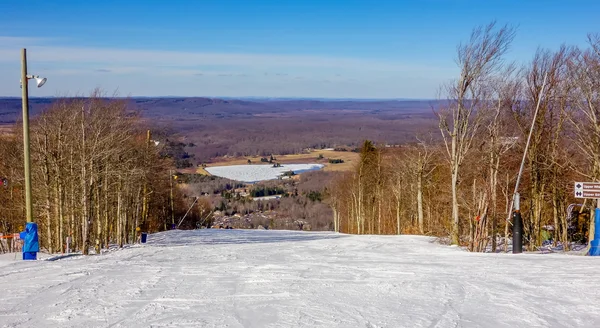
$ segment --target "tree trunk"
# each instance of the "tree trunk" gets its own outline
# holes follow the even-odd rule
[[[570,244],[568,238],[568,224],[567,215],[562,215],[561,218],[561,226],[562,240],[564,245],[564,250],[566,251],[570,250]]]
[[[110,236],[109,219],[109,192],[108,188],[109,184],[108,169],[108,165],[105,169],[104,190],[104,235],[103,233],[104,241],[104,246],[108,249],[110,241],[109,236]]]
[[[473,252],[475,249],[475,236],[476,230],[475,232],[476,227],[474,227],[474,220],[470,219],[468,220],[469,224],[469,241],[468,248],[470,252]]]
[[[101,186],[95,186],[94,190],[95,192],[94,200],[95,214],[94,218],[96,223],[96,243],[100,249],[101,247],[102,249],[102,242],[101,244],[102,239],[101,208],[101,204],[102,204],[101,200],[100,191]],[[101,182],[104,184],[107,182],[103,181]],[[99,181],[101,181],[101,178],[99,178]],[[96,250],[99,251],[99,249]]]
[[[65,252],[64,245],[65,241],[64,234],[64,218],[63,209],[64,205],[63,198],[63,192],[62,179],[60,175],[60,169],[58,169],[56,179],[56,196],[55,200],[56,204],[58,219],[59,219],[58,230],[58,235],[60,252],[63,253]]]
[[[52,235],[52,225],[51,202],[51,177],[49,163],[49,152],[48,137],[47,132],[43,132],[45,133],[44,138],[44,173],[45,195],[45,207],[46,221],[47,229],[45,239],[47,243],[48,252],[53,254]]]
[[[534,250],[541,245],[541,228],[543,209],[544,201],[543,196],[545,187],[542,183],[537,191],[536,189],[533,198],[533,212],[532,210],[533,218],[532,222],[533,226],[533,234],[530,247],[530,250]]]
[[[418,225],[420,234],[424,234],[424,222],[423,201],[423,196],[422,183],[423,173],[420,169],[417,175],[417,203],[418,221]]]
[[[123,204],[122,195],[122,184],[121,177],[119,177],[119,185],[117,193],[117,214],[116,212],[117,220],[116,224],[117,232],[117,242],[118,244],[122,249],[123,245],[122,220],[122,202]]]
[[[591,242],[594,240],[595,232],[595,212],[597,212],[593,209],[591,209],[591,212],[589,216],[588,239],[588,248],[592,247],[591,246]],[[600,200],[599,198],[596,202],[596,208],[600,208]]]
[[[332,207],[333,214],[334,226],[334,232],[339,232],[338,221],[338,212],[335,207]]]
[[[396,212],[397,230],[397,234],[400,235],[401,233],[401,203],[399,197],[396,202]]]
[[[85,107],[82,107],[81,116],[81,131],[82,135],[81,142],[81,153],[80,157],[81,171],[81,212],[82,223],[81,227],[82,231],[82,254],[87,255],[89,254],[90,222],[90,213],[88,189],[87,183],[88,183],[87,157],[86,150],[87,145],[85,123]]]
[[[142,224],[146,222],[148,215],[148,199],[149,195],[148,190],[148,179],[146,175],[143,176],[142,207],[142,211],[141,220]],[[147,160],[149,152],[150,145],[151,139],[151,134],[150,130],[147,130],[146,149],[146,151],[144,155],[144,159],[146,159],[144,164],[147,165],[149,164]]]
[[[500,158],[493,153],[490,168],[491,169],[490,176],[490,183],[491,217],[491,225],[491,232],[492,252],[496,253],[497,243],[497,206],[497,199],[498,173],[500,164]]]
[[[460,245],[459,217],[458,192],[457,190],[458,182],[458,169],[455,161],[452,165],[451,185],[452,189],[452,224],[451,243],[454,245]]]
[[[553,209],[553,221],[554,225],[553,236],[553,246],[556,247],[557,243],[561,236],[559,234],[559,211],[558,206],[559,206],[557,198],[556,189],[557,189],[555,185],[553,185],[553,195],[552,199]],[[563,244],[564,246],[564,241]]]
[[[70,193],[69,202],[70,207],[69,224],[69,237],[71,237],[71,243],[70,248],[78,248],[79,235],[77,234],[75,224],[75,216],[76,218],[75,211],[76,206],[75,197],[76,193],[75,184],[75,176],[74,167],[73,148],[71,148],[70,155],[70,186],[69,195]]]
[[[171,218],[171,224],[174,225],[175,223],[174,214],[174,210],[173,191],[173,176],[171,172],[172,171],[168,171],[170,172],[169,176],[170,186],[170,200]]]

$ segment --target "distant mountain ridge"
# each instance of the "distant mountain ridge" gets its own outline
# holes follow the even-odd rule
[[[265,114],[286,113],[309,110],[311,111],[320,110],[337,111],[335,110],[395,113],[423,113],[430,110],[432,106],[440,102],[435,100],[388,100],[308,99],[255,98],[257,99],[241,98],[175,97],[135,97],[130,99],[133,107],[140,110],[143,116],[149,118],[198,116],[222,118],[234,116],[239,117]],[[17,122],[21,115],[21,99],[17,97],[0,98],[0,124],[5,124]],[[48,97],[50,98],[30,98],[30,115],[36,115],[60,98]]]

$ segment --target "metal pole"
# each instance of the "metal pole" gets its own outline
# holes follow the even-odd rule
[[[27,64],[26,51],[24,47],[21,52],[21,64],[22,68],[21,72],[22,94],[22,103],[23,125],[24,160],[25,188],[26,216],[27,222],[33,222],[32,200],[31,187],[30,157],[29,119],[28,92]]]
[[[185,214],[181,219],[177,225],[176,228],[178,229],[181,224],[197,201],[199,198],[200,197],[196,197],[194,201]]]
[[[538,100],[534,114],[527,141],[519,171],[513,194],[513,198],[511,200],[510,209],[513,209],[515,198],[517,195],[521,177],[524,167],[526,157],[530,143],[535,124],[541,101],[545,87],[547,78],[547,72],[544,77],[543,84],[539,94]],[[507,221],[509,221],[512,213],[508,213]]]
[[[520,211],[520,196],[517,192],[514,198],[514,207],[512,233],[513,231],[513,241],[512,250],[513,254],[522,253],[523,234],[523,230],[522,219]]]

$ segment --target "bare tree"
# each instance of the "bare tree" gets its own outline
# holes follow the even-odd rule
[[[591,33],[588,37],[590,47],[584,51],[579,51],[575,54],[570,66],[570,74],[575,87],[575,96],[574,107],[576,111],[570,118],[571,125],[575,131],[578,140],[577,144],[588,164],[587,172],[581,172],[590,179],[594,181],[600,181],[600,35]],[[590,216],[589,231],[589,236],[594,236],[594,229],[593,216]]]
[[[136,111],[129,108],[127,101],[105,98],[96,90],[88,97],[60,99],[32,120],[31,133],[33,193],[36,218],[42,232],[40,241],[43,248],[48,252],[65,251],[65,237],[71,238],[71,249],[79,249],[86,255],[92,246],[97,250],[112,243],[121,245],[135,241],[136,228],[141,226],[150,231],[161,229],[168,220],[165,209],[169,199],[169,171],[172,167],[172,161],[160,157],[156,148],[148,146],[147,129],[143,125]],[[4,214],[0,219],[0,232],[15,232],[23,224],[22,183],[21,148],[13,136],[0,136],[0,146],[3,156],[0,160],[0,177],[8,179],[10,188],[0,189],[0,209]],[[180,204],[181,193],[175,190],[176,204]]]
[[[458,190],[461,167],[465,158],[469,152],[474,138],[477,134],[483,118],[482,112],[478,110],[483,106],[482,99],[486,80],[500,70],[503,64],[502,57],[508,49],[515,35],[515,30],[507,26],[497,28],[495,22],[483,27],[479,27],[473,30],[469,42],[458,47],[458,58],[457,62],[461,70],[459,79],[447,87],[448,99],[447,107],[438,111],[439,125],[445,145],[450,165],[452,196],[452,229],[451,236],[452,244],[460,244],[460,219],[458,196]]]
[[[530,65],[524,72],[524,99],[521,106],[516,106],[512,108],[514,116],[523,136],[531,134],[530,144],[526,154],[529,168],[529,220],[524,220],[525,232],[529,237],[531,248],[542,245],[542,224],[545,210],[548,206],[545,196],[552,181],[551,173],[554,160],[552,149],[553,145],[557,145],[556,138],[562,136],[564,116],[564,108],[559,101],[563,95],[565,79],[565,70],[568,57],[568,51],[566,47],[561,47],[557,52],[541,49],[537,51]],[[538,112],[535,116],[536,107]]]
[[[433,172],[437,167],[435,161],[436,154],[432,146],[432,141],[417,137],[418,144],[413,147],[410,147],[405,155],[406,169],[415,183],[415,190],[414,194],[416,207],[418,229],[420,234],[425,234],[424,221],[424,186]]]
[[[490,79],[490,97],[489,101],[490,111],[486,125],[487,131],[487,137],[485,142],[488,159],[488,171],[489,201],[491,210],[490,219],[486,221],[491,227],[490,232],[492,239],[492,252],[496,251],[497,242],[496,237],[497,233],[498,183],[498,175],[500,171],[503,155],[515,146],[517,139],[509,128],[510,123],[506,114],[511,112],[512,108],[518,106],[522,93],[522,87],[514,65],[508,65],[500,74]]]

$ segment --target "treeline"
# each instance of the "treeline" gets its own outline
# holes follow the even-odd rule
[[[165,143],[160,152],[160,156],[169,158],[173,160],[174,164],[177,169],[188,168],[194,166],[193,161],[195,155],[189,153],[185,151],[185,147],[192,147],[196,146],[192,143],[187,143],[177,142],[166,139],[164,143]]]
[[[285,192],[283,188],[279,186],[269,187],[265,186],[261,186],[256,188],[251,189],[250,194],[251,197],[261,197],[277,195],[283,195]]]
[[[190,201],[183,198],[173,185],[171,172],[172,161],[159,155],[158,148],[150,140],[149,131],[143,124],[136,112],[129,109],[127,101],[102,99],[96,91],[89,98],[74,98],[56,101],[48,109],[31,121],[32,186],[34,219],[39,225],[41,247],[52,253],[65,251],[65,239],[71,236],[71,246],[87,254],[91,247],[106,247],[112,243],[121,245],[135,241],[137,226],[146,231],[155,231],[165,229],[174,223],[180,212]],[[8,188],[0,188],[0,220],[2,232],[17,232],[25,224],[23,179],[23,167],[21,127],[16,126],[13,134],[0,137],[0,176],[6,177],[9,183]]]
[[[233,187],[231,180],[212,176],[200,176],[196,179],[187,178],[188,181],[195,181],[179,185],[187,194],[203,194],[198,202],[208,202],[210,208],[216,210],[219,216],[250,215],[253,219],[245,227],[254,228],[260,225],[267,226],[271,229],[298,229],[299,227],[295,222],[304,222],[313,230],[333,230],[332,211],[325,201],[326,188],[334,178],[338,176],[338,172],[314,171],[301,174],[299,179],[290,179],[266,181],[251,185]],[[250,198],[268,195],[279,194],[282,198],[257,200]],[[192,175],[183,175],[177,180],[183,182],[183,177]],[[193,223],[195,219],[190,217],[189,223]],[[264,216],[264,221],[260,218]]]
[[[178,134],[193,142],[196,147],[186,147],[187,152],[196,156],[193,160],[194,165],[210,162],[211,158],[225,156],[258,156],[268,158],[270,154],[288,155],[301,153],[308,148],[316,149],[337,148],[348,150],[359,147],[361,141],[366,139],[398,144],[411,141],[415,133],[435,127],[436,121],[428,102],[418,103],[411,102],[407,106],[412,106],[397,112],[378,113],[367,110],[361,110],[346,112],[342,116],[335,102],[330,102],[331,110],[307,111],[299,111],[292,116],[284,115],[256,115],[243,118],[213,119],[202,119],[191,117],[189,119],[170,122],[163,118],[164,123],[171,124]],[[393,117],[387,116],[393,113]]]
[[[580,213],[567,213],[567,206],[576,202],[572,194],[574,180],[600,181],[600,38],[596,35],[589,35],[589,45],[586,49],[564,46],[555,51],[539,49],[529,63],[522,67],[507,62],[504,57],[515,35],[514,29],[491,24],[474,30],[469,41],[458,47],[459,78],[444,87],[448,97],[445,106],[436,108],[442,141],[417,135],[417,143],[397,148],[383,148],[366,141],[362,147],[360,160],[354,171],[332,184],[330,201],[334,214],[335,229],[341,232],[387,234],[414,233],[450,236],[452,244],[466,244],[472,251],[496,250],[500,236],[509,236],[510,225],[507,221],[517,174],[531,127],[533,132],[525,159],[525,168],[519,189],[521,196],[521,211],[524,217],[525,241],[531,249],[541,246],[550,232],[553,243],[562,243],[567,250],[575,230],[593,237],[593,223],[588,219],[584,226],[576,224],[578,214],[586,214],[586,206],[576,207]]]

